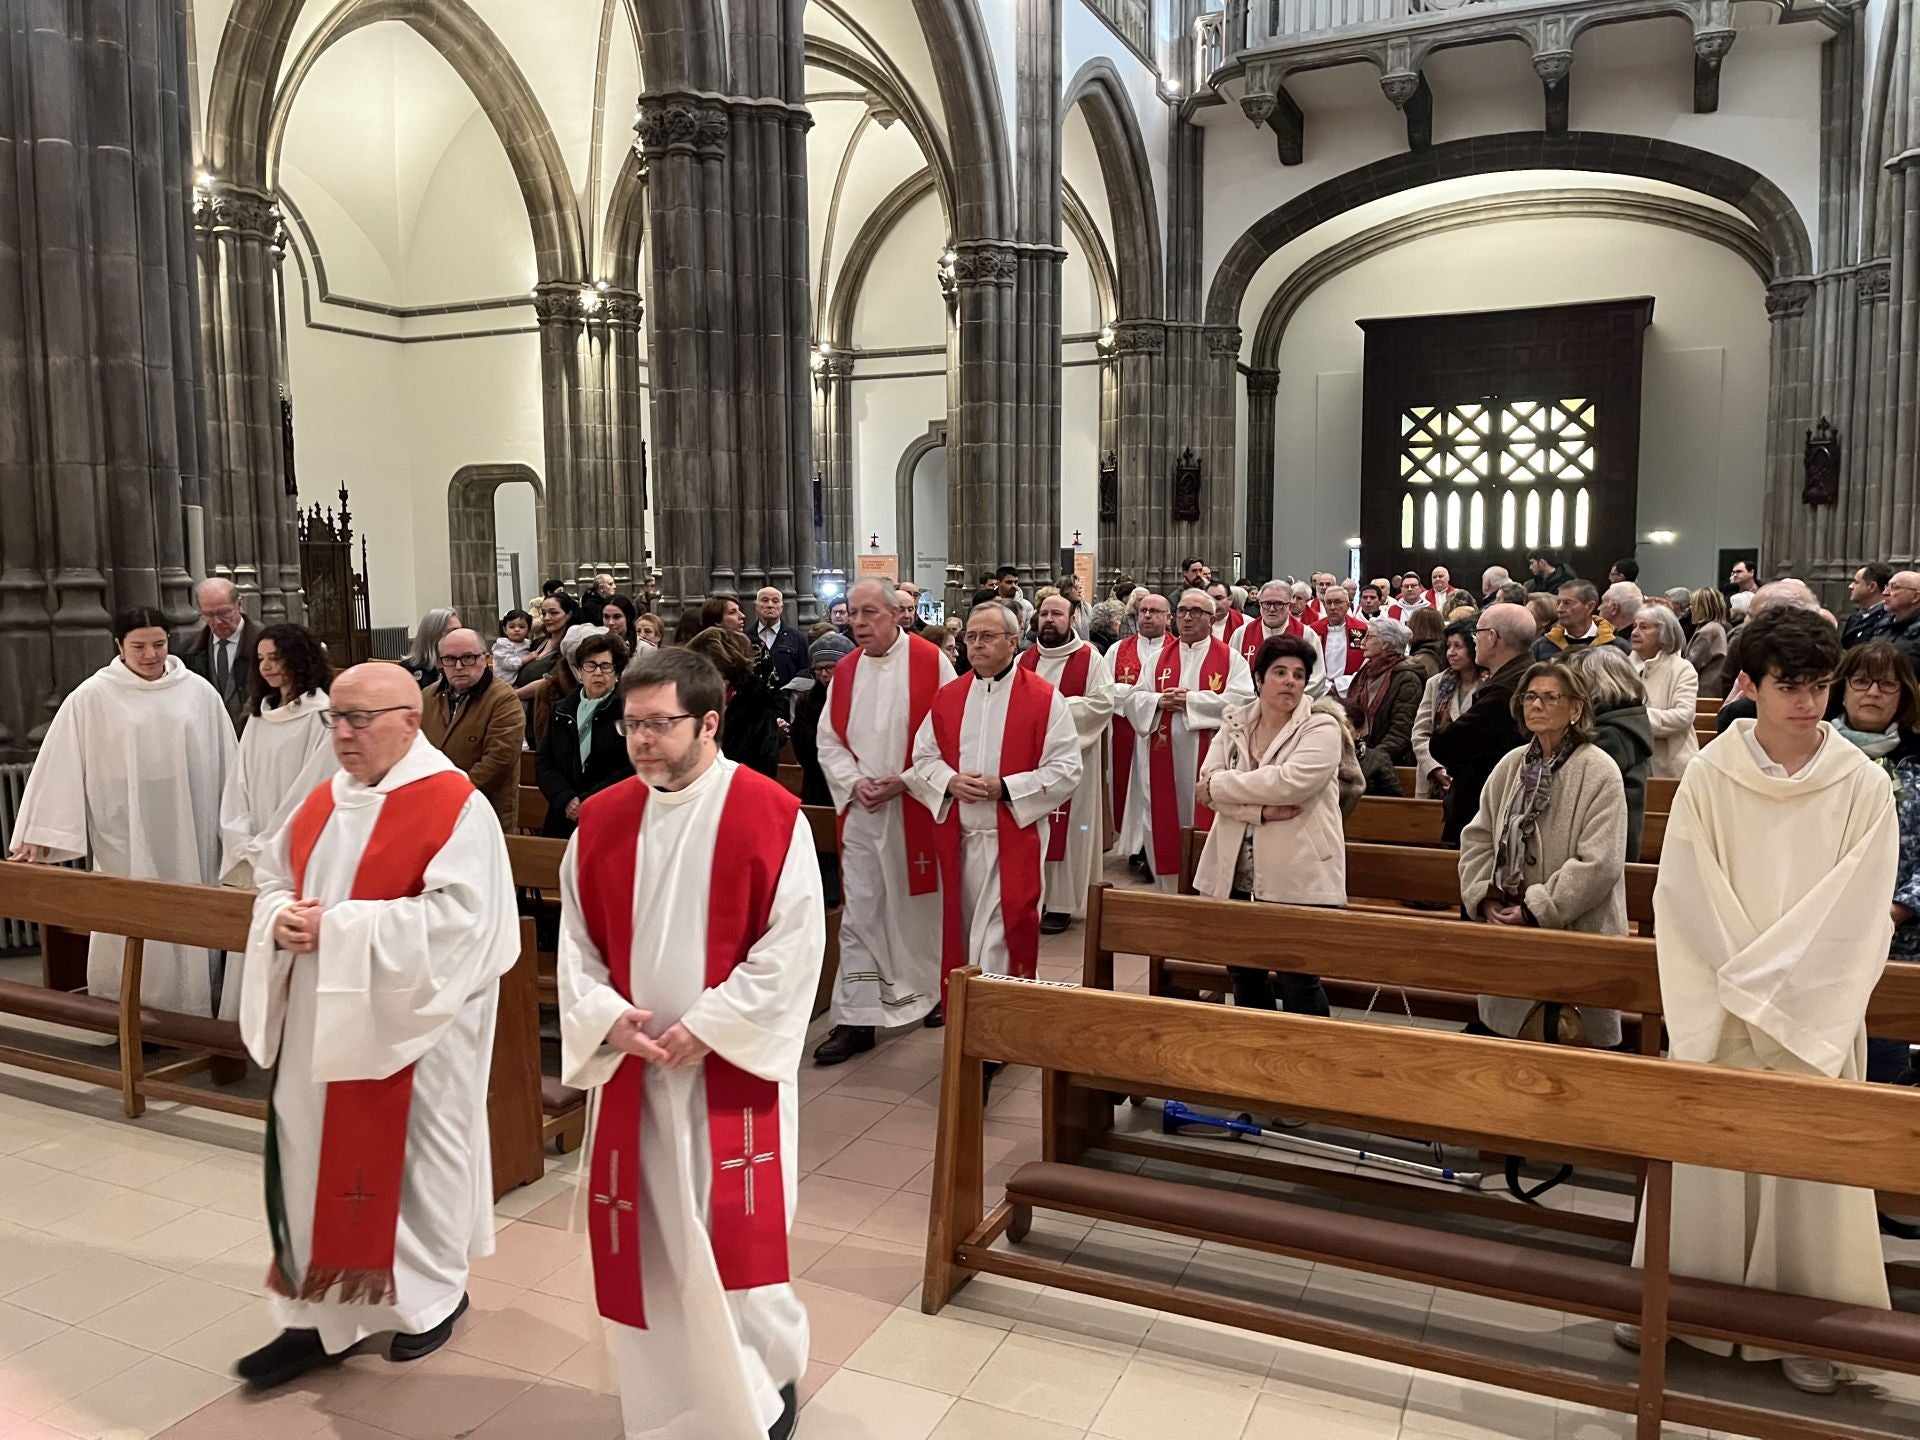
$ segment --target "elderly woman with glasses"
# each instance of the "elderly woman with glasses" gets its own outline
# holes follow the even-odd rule
[[[633,772],[618,728],[617,683],[630,655],[622,640],[608,632],[583,638],[573,656],[572,666],[580,687],[554,705],[536,756],[536,781],[549,806],[541,835],[566,839],[574,833],[581,804],[593,794],[629,777]]]
[[[1632,659],[1644,685],[1646,709],[1654,741],[1650,775],[1655,778],[1678,779],[1699,750],[1695,728],[1699,675],[1683,652],[1687,641],[1675,612],[1651,603],[1637,611],[1631,630]]]
[[[1593,741],[1592,707],[1585,682],[1573,668],[1558,660],[1531,665],[1513,696],[1512,713],[1529,741],[1497,763],[1482,792],[1478,812],[1462,834],[1459,867],[1462,903],[1468,917],[1485,923],[1617,935],[1626,934],[1625,859],[1628,815],[1620,769]],[[1548,1007],[1526,999],[1481,996],[1476,1033],[1611,1047],[1621,1039],[1619,1012],[1588,1007]]]

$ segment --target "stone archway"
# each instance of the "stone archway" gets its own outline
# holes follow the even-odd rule
[[[926,433],[916,438],[903,452],[896,469],[895,545],[901,559],[902,579],[916,578],[916,533],[915,476],[920,463],[933,451],[946,447],[948,440],[948,421],[943,418],[929,423]],[[945,584],[944,575],[940,583]]]
[[[528,483],[535,492],[536,534],[545,534],[545,489],[538,474],[524,464],[497,463],[466,466],[455,473],[449,486],[448,503],[451,605],[468,625],[486,635],[487,618],[500,615],[496,559],[498,537],[495,516],[495,494],[504,484]]]

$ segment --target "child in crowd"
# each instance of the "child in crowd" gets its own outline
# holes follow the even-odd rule
[[[500,637],[494,643],[492,650],[495,672],[508,684],[515,684],[518,674],[530,654],[531,647],[528,639],[532,623],[530,613],[515,608],[503,616],[500,625]]]

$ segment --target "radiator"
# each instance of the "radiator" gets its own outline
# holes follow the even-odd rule
[[[31,768],[29,763],[0,764],[0,846],[10,848],[12,831]],[[0,954],[37,951],[39,946],[37,927],[28,923],[0,917]]]

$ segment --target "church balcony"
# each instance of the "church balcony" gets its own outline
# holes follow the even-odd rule
[[[1300,163],[1302,116],[1285,89],[1289,74],[1355,63],[1374,65],[1386,97],[1407,115],[1410,146],[1421,149],[1431,131],[1432,96],[1422,72],[1426,58],[1439,49],[1517,40],[1527,44],[1546,95],[1548,130],[1564,130],[1576,39],[1591,26],[1681,17],[1692,25],[1695,113],[1710,113],[1718,107],[1720,68],[1737,35],[1735,5],[1765,9],[1779,23],[1814,20],[1837,30],[1848,26],[1854,0],[1231,0],[1223,9],[1200,15],[1194,26],[1194,103],[1237,104],[1252,122],[1275,130],[1283,163]]]

